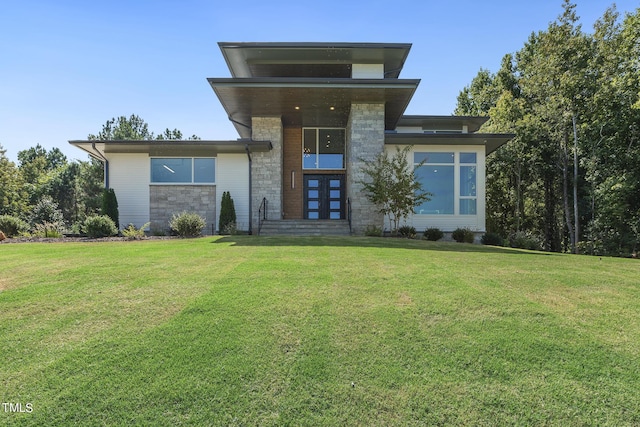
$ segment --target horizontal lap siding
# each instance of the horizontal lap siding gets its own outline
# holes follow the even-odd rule
[[[119,220],[121,228],[125,227],[130,223],[134,224],[136,227],[140,227],[147,222],[149,222],[149,196],[150,162],[147,154],[117,154],[113,153],[107,155],[109,162],[109,186],[114,189],[118,202],[119,216]]]
[[[249,226],[249,165],[247,155],[243,154],[219,154],[217,158],[216,170],[216,211],[220,213],[220,206],[223,192],[228,191],[233,200],[236,213],[236,218],[237,228],[244,231],[248,230]],[[258,210],[259,206],[253,206],[254,210]],[[217,225],[219,217],[215,219]]]

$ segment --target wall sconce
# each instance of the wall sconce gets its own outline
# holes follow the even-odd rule
[[[295,170],[292,170],[291,173],[291,188],[294,189],[295,189]]]

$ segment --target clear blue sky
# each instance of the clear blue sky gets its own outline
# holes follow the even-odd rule
[[[295,1],[143,0],[24,0],[4,2],[0,10],[0,141],[10,159],[16,160],[18,151],[40,144],[48,149],[58,147],[70,158],[86,159],[85,154],[66,143],[72,139],[86,139],[88,134],[99,132],[104,122],[114,116],[138,114],[156,134],[168,127],[180,129],[185,136],[195,134],[204,139],[234,139],[238,137],[207,81],[206,77],[226,77],[230,75],[217,45],[219,41],[246,42],[314,41],[319,42],[388,42],[413,44],[401,77],[423,79],[406,113],[411,114],[452,114],[460,90],[469,83],[481,67],[496,72],[504,54],[519,50],[532,32],[543,30],[562,12],[562,0],[540,0],[536,1],[502,0],[341,1],[327,0],[316,2]],[[584,31],[591,32],[593,24],[613,2],[603,0],[576,0]],[[639,5],[637,0],[618,0],[618,12],[633,12]]]

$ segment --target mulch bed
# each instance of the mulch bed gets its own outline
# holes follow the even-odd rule
[[[68,237],[52,238],[30,237],[22,237],[10,238],[0,241],[0,244],[27,243],[55,243],[78,242],[114,242],[119,241],[123,242],[134,241],[136,240],[130,240],[125,237],[117,236],[113,237],[98,238],[78,237]],[[180,238],[173,236],[149,236],[140,240],[166,240]]]

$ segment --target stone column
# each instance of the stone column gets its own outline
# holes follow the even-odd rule
[[[363,234],[367,226],[383,227],[384,218],[378,211],[378,207],[370,202],[364,193],[362,184],[358,183],[367,178],[362,169],[365,161],[371,161],[384,150],[385,110],[384,104],[352,104],[347,129],[347,197],[351,199],[352,211],[352,226],[355,234]]]
[[[266,198],[268,202],[268,220],[282,220],[282,202],[283,174],[282,170],[283,164],[283,129],[281,117],[252,117],[252,140],[271,141],[273,149],[268,152],[252,153],[252,211],[250,215],[253,229],[257,231],[258,223],[258,212],[263,199]]]

